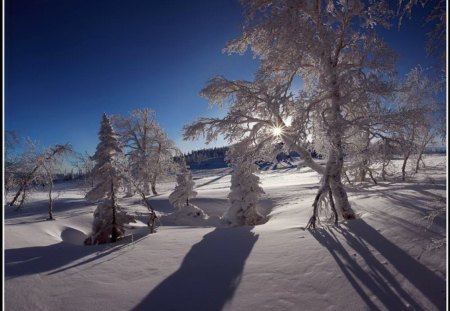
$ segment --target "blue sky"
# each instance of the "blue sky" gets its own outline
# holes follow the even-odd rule
[[[203,147],[203,142],[182,142],[181,135],[183,125],[200,117],[221,114],[218,109],[210,110],[206,101],[197,95],[210,77],[220,74],[232,79],[251,79],[258,65],[251,55],[229,55],[220,53],[227,41],[239,36],[242,18],[240,5],[237,0],[158,1],[140,0],[91,0],[5,0],[5,128],[18,131],[20,136],[29,136],[44,145],[69,142],[78,151],[93,152],[98,142],[97,134],[102,114],[126,114],[134,108],[149,107],[156,111],[158,121],[175,143],[185,152]],[[426,30],[422,26],[424,13],[418,7],[412,20],[407,20],[399,32],[396,28],[382,34],[401,55],[399,71],[403,72],[419,63],[428,66],[433,60],[426,58],[423,46]],[[225,142],[219,141],[214,146],[222,146]]]

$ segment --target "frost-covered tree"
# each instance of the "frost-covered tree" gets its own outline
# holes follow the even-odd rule
[[[122,143],[126,150],[126,154],[130,159],[133,166],[133,173],[136,179],[145,181],[145,192],[148,196],[151,190],[153,194],[157,194],[156,188],[156,184],[160,176],[169,172],[174,169],[173,159],[173,153],[177,152],[176,148],[171,140],[168,139],[167,135],[157,123],[155,113],[150,109],[144,108],[142,109],[135,109],[131,111],[129,117],[117,115],[113,117],[113,122]]]
[[[256,225],[261,223],[264,218],[258,211],[257,206],[257,201],[264,192],[260,185],[259,177],[254,173],[257,171],[257,167],[252,156],[245,152],[245,150],[248,146],[247,142],[233,145],[229,151],[227,156],[231,164],[233,170],[231,178],[231,183],[230,192],[228,196],[230,202],[230,206],[223,217],[227,222],[233,225]]]
[[[176,179],[177,184],[173,192],[169,196],[169,201],[173,206],[177,208],[181,208],[185,206],[189,206],[191,204],[189,200],[196,197],[197,193],[194,189],[195,182],[193,181],[192,174],[187,168],[185,161],[183,160],[180,165],[180,172],[177,174]]]
[[[113,129],[110,121],[105,112],[102,117],[100,130],[99,133],[99,137],[100,141],[96,148],[96,151],[92,158],[96,163],[93,169],[94,181],[94,187],[86,194],[86,198],[91,201],[97,201],[102,199],[111,197],[111,184],[113,184],[113,188],[116,194],[120,184],[120,178],[117,173],[116,167],[114,162],[118,155],[122,153],[117,135]]]
[[[68,144],[64,145],[57,145],[47,148],[43,153],[40,158],[41,163],[40,167],[37,171],[37,181],[48,187],[48,212],[49,216],[46,220],[54,220],[53,213],[53,204],[54,200],[53,196],[54,180],[56,176],[57,171],[61,168],[62,164],[63,156],[73,152],[72,147]]]
[[[155,222],[158,217],[152,205],[148,199],[145,190],[147,184],[148,187],[148,182],[140,178],[135,177],[142,177],[142,175],[137,174],[133,171],[135,168],[129,157],[120,156],[117,162],[118,166],[123,182],[126,186],[127,192],[126,196],[130,196],[130,191],[132,190],[136,192],[140,197],[145,206],[147,207],[150,213],[149,218],[147,224],[150,229],[150,233],[155,233]]]
[[[167,174],[175,171],[175,164],[173,160],[174,155],[179,153],[173,142],[169,139],[167,135],[161,127],[157,124],[155,124],[153,140],[153,144],[151,152],[151,168],[150,181],[151,189],[153,194],[157,194],[156,185],[159,178]]]
[[[367,131],[361,131],[356,129],[357,133],[356,133],[350,137],[346,144],[345,151],[347,154],[347,161],[351,163],[348,167],[344,167],[346,172],[351,172],[354,176],[354,180],[360,182],[364,182],[368,173],[371,179],[375,184],[377,183],[373,173],[373,166],[378,160],[378,154],[373,151],[378,147],[371,140],[371,134]]]
[[[134,221],[134,219],[121,210],[116,201],[116,194],[120,185],[121,177],[118,171],[116,161],[118,156],[122,153],[119,142],[109,119],[105,113],[102,118],[99,134],[100,141],[92,158],[97,162],[93,169],[94,183],[94,188],[89,191],[86,195],[86,199],[90,201],[101,201],[94,212],[93,233],[85,240],[85,244],[98,244],[111,242],[115,242],[124,235],[125,231],[124,225],[130,222]]]
[[[345,219],[355,218],[344,187],[341,181],[347,135],[354,128],[368,131],[373,135],[378,135],[379,122],[385,118],[381,98],[390,96],[394,90],[390,80],[395,74],[395,54],[376,33],[375,26],[389,26],[389,18],[393,15],[385,1],[366,2],[362,1],[287,1],[243,0],[245,20],[242,36],[228,44],[226,52],[245,53],[249,47],[261,61],[255,81],[231,81],[221,77],[212,78],[202,93],[213,104],[229,104],[228,114],[223,118],[203,118],[185,128],[185,138],[194,138],[203,133],[211,140],[221,134],[231,140],[239,141],[242,137],[251,136],[257,138],[260,143],[267,143],[274,134],[281,136],[286,146],[291,150],[297,151],[303,158],[305,164],[323,175],[310,224],[314,228],[317,216],[317,202],[331,193],[337,212]],[[327,146],[327,163],[324,168],[311,158],[309,150],[314,122],[320,122],[320,129]]]
[[[39,151],[35,143],[31,139],[27,139],[26,142],[25,150],[19,158],[15,174],[17,181],[18,190],[9,204],[9,206],[13,206],[21,195],[21,199],[17,208],[18,210],[24,203],[27,197],[28,192],[36,181],[51,183],[51,187],[49,187],[49,218],[53,220],[52,213],[52,192],[54,173],[54,165],[66,154],[72,151],[72,147],[68,144],[52,146],[43,151]]]
[[[396,153],[397,154],[398,154],[397,149],[395,143],[391,140],[387,139],[383,139],[377,143],[376,151],[379,159],[380,159],[380,163],[381,167],[380,170],[380,175],[383,181],[386,181],[388,175],[392,175],[394,173],[389,172],[389,169],[392,165],[392,161]]]
[[[18,178],[17,173],[19,162],[18,156],[14,151],[19,144],[20,140],[18,136],[16,131],[11,130],[6,130],[4,138],[5,142],[4,149],[4,191],[4,195],[5,201],[10,190],[18,186]]]
[[[40,155],[38,149],[37,151],[36,143],[29,138],[25,139],[24,151],[17,157],[17,161],[15,166],[14,175],[15,183],[14,187],[18,189],[15,194],[11,200],[8,205],[13,207],[20,198],[17,208],[18,211],[22,206],[27,198],[28,193],[32,188],[32,186],[35,181],[37,174],[38,169],[40,168],[39,157]]]
[[[85,191],[87,192],[92,188],[94,187],[94,181],[92,172],[95,165],[95,161],[92,159],[92,155],[86,152],[82,153],[78,153],[75,155],[75,159],[76,159],[73,164],[79,171],[80,176],[82,179],[82,187],[85,189],[90,189]]]
[[[399,0],[397,3],[397,14],[399,17],[398,25],[401,26],[404,17],[406,16],[410,18],[414,7],[431,7],[431,11],[422,22],[424,24],[431,24],[433,28],[428,34],[428,39],[426,47],[428,54],[437,53],[439,54],[440,61],[442,65],[440,69],[445,72],[446,38],[446,15],[447,9],[446,0]]]
[[[415,167],[416,172],[422,157],[424,150],[435,134],[433,127],[433,118],[432,113],[435,108],[434,96],[436,91],[431,82],[425,75],[422,68],[418,67],[411,70],[408,74],[397,97],[398,110],[404,115],[403,122],[391,128],[395,139],[398,143],[403,158],[402,169],[402,180],[406,180],[406,172],[407,162],[413,154],[417,154],[417,161]]]

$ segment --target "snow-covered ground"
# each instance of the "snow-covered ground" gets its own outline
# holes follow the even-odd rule
[[[95,205],[85,202],[83,191],[73,183],[59,184],[54,209],[55,221],[46,221],[46,193],[36,192],[22,210],[17,212],[11,207],[5,207],[4,243],[5,261],[5,310],[444,310],[446,299],[446,245],[437,248],[446,236],[445,212],[440,214],[429,228],[426,218],[431,212],[446,205],[446,156],[427,156],[425,169],[406,182],[394,181],[348,185],[350,201],[358,216],[356,220],[340,222],[338,227],[326,225],[313,231],[303,230],[312,212],[311,205],[318,186],[319,176],[308,168],[292,168],[264,171],[259,174],[266,194],[260,202],[261,212],[270,218],[263,226],[226,228],[217,219],[226,209],[230,182],[229,168],[194,171],[197,195],[191,202],[204,210],[211,217],[197,225],[181,226],[169,215],[174,211],[167,199],[175,184],[172,180],[159,186],[160,195],[150,198],[159,215],[161,224],[156,233],[149,235],[145,224],[147,211],[137,197],[119,199],[119,203],[138,218],[125,239],[113,245],[83,246],[83,240],[90,231]]]

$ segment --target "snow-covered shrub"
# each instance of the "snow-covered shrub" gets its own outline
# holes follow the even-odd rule
[[[124,225],[135,221],[133,217],[121,210],[119,206],[115,205],[114,201],[109,199],[104,199],[97,207],[94,213],[94,220],[92,228],[92,234],[85,240],[85,244],[91,245],[92,244],[101,244],[113,242],[113,234],[115,234],[117,239],[125,235],[125,229]]]
[[[208,215],[201,209],[193,204],[189,203],[189,205],[185,205],[174,212],[164,217],[164,223],[176,225],[196,226],[201,225],[211,225],[209,219]]]

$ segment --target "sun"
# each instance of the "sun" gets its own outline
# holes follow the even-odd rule
[[[272,128],[272,135],[278,137],[282,135],[284,131],[283,132],[283,128],[280,126],[275,126],[273,127]]]

